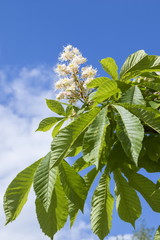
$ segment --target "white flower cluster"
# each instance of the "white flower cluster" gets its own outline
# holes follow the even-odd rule
[[[74,103],[81,99],[82,102],[86,102],[88,97],[89,91],[87,88],[87,83],[88,83],[94,78],[98,71],[91,66],[88,66],[80,68],[80,65],[86,63],[87,59],[83,57],[79,50],[71,45],[69,45],[65,47],[63,51],[60,55],[59,59],[62,63],[63,64],[57,64],[56,68],[54,70],[60,77],[60,79],[56,82],[55,87],[57,89],[61,90],[57,95],[56,99],[67,99],[70,103]]]

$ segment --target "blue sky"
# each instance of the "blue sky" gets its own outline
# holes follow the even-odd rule
[[[50,112],[46,109],[43,98],[54,98],[55,94],[53,88],[53,83],[56,77],[52,71],[52,67],[57,63],[57,58],[63,47],[69,44],[79,48],[83,55],[88,58],[88,63],[97,68],[99,74],[105,75],[98,61],[103,58],[108,57],[114,57],[120,67],[128,55],[140,49],[144,49],[148,54],[160,55],[160,1],[138,0],[58,0],[6,0],[0,2],[0,102],[0,113],[1,123],[0,130],[1,134],[0,138],[2,145],[0,146],[2,163],[0,172],[2,189],[0,190],[2,195],[7,185],[16,173],[43,155],[48,151],[51,139],[49,134],[43,133],[33,133],[39,121],[46,116],[50,116]],[[34,196],[32,194],[28,204],[19,219],[14,223],[4,228],[3,226],[4,216],[1,220],[0,238],[5,240],[9,240],[12,234],[12,239],[20,240],[23,236],[23,239],[38,240],[46,239],[40,231],[34,214]],[[86,240],[86,239],[93,240],[97,239],[88,228],[89,220],[88,210],[84,217],[80,216],[76,226],[71,233],[65,228],[56,240],[62,240],[66,234],[71,234],[74,240],[76,233],[80,228],[84,235],[80,238]],[[118,216],[114,213],[113,227],[111,235],[132,233],[132,228],[128,223],[124,223],[118,219]],[[143,216],[146,220],[147,224],[156,228],[159,223],[160,215],[152,212],[142,199],[144,207]],[[35,228],[33,233],[33,224],[35,224]],[[1,216],[3,210],[1,206]]]

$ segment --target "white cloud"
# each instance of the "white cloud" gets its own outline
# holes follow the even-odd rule
[[[2,207],[3,196],[6,189],[11,180],[14,178],[17,173],[47,153],[50,149],[51,133],[35,132],[35,130],[40,120],[48,116],[52,116],[52,112],[47,108],[44,99],[47,98],[54,98],[54,93],[52,89],[53,82],[52,81],[55,77],[50,69],[43,66],[33,68],[23,68],[19,70],[11,69],[8,68],[0,71],[0,87],[1,91],[0,100],[0,157],[1,164],[0,171],[0,213],[1,211],[0,223],[1,227],[0,232],[0,239],[8,240],[12,239],[19,240],[46,240],[50,238],[44,236],[39,227],[36,217],[34,203],[35,198],[32,190],[28,201],[21,214],[14,222],[4,226],[5,219]],[[68,225],[56,235],[55,240],[99,240],[95,235],[91,233],[90,225],[83,220],[80,216],[74,227],[70,230]],[[130,240],[130,235],[125,235],[123,239],[119,236],[118,240]],[[117,240],[115,237],[108,237],[107,240]]]
[[[123,234],[125,235],[121,235],[113,236],[109,237],[108,240],[131,240],[132,239],[132,235],[130,234]]]
[[[42,66],[40,67],[32,68],[30,69],[24,68],[18,71],[14,71],[6,68],[4,71],[0,71],[0,85],[1,89],[0,106],[0,153],[1,158],[0,179],[1,183],[0,192],[1,199],[0,200],[0,212],[3,213],[2,204],[2,197],[7,186],[17,173],[47,153],[50,149],[51,133],[34,132],[40,120],[47,116],[52,116],[53,113],[48,109],[47,109],[44,98],[53,98],[53,92],[49,91],[46,86],[51,84],[46,82],[49,81],[52,83],[52,78],[55,76],[46,68]],[[42,234],[36,221],[34,206],[34,198],[32,194],[20,217],[14,222],[5,227],[4,226],[4,215],[1,214],[0,222],[1,224],[0,239],[6,240],[11,238],[16,240],[21,239],[28,239],[32,240],[40,239],[44,239]],[[34,225],[36,229],[32,229]]]

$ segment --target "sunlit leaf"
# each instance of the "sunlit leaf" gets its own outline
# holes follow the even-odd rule
[[[57,123],[52,132],[52,136],[53,138],[57,135],[65,121],[67,120],[65,118],[63,119]]]
[[[156,231],[154,238],[154,240],[160,240],[160,225]]]
[[[83,157],[81,157],[77,159],[72,166],[75,170],[77,172],[78,172],[90,166],[92,164],[90,163],[89,163],[85,161],[84,161]]]
[[[142,175],[134,172],[133,174],[130,170],[127,174],[125,171],[125,173],[129,181],[130,186],[131,186],[139,192],[141,193],[141,194],[150,206],[154,212],[160,212],[160,189],[157,189],[156,184],[155,184],[150,180]]]
[[[4,209],[6,216],[6,224],[7,224],[12,221],[15,220],[20,213],[23,207],[27,200],[30,189],[32,185],[35,172],[42,159],[40,159],[25,169],[17,175],[9,185],[4,196]]]
[[[99,164],[103,149],[105,138],[106,129],[109,124],[109,121],[107,117],[107,108],[103,108],[99,113],[95,119],[89,127],[84,136],[83,145],[83,150],[82,148],[83,153],[83,157],[86,162],[91,162],[91,163],[96,165],[97,169],[99,166]]]
[[[108,233],[110,232],[111,226],[112,217],[113,205],[114,199],[110,192],[109,188],[110,178],[108,174],[108,173],[105,172],[102,176],[98,185],[94,193],[92,201],[91,218],[91,224],[93,232],[99,237],[99,239],[103,240]]]
[[[155,130],[159,133],[160,133],[160,112],[157,111],[150,107],[141,106],[125,104],[121,104],[121,106],[125,107],[127,109],[141,120],[147,125],[149,126]]]
[[[115,80],[119,79],[118,78],[118,67],[114,59],[109,57],[107,58],[105,58],[100,61],[100,63],[101,63],[104,70]]]
[[[132,54],[127,58],[122,67],[120,71],[120,79],[122,79],[126,80],[134,77],[135,73],[133,70],[136,65],[144,59],[147,55],[144,50],[140,50]],[[133,74],[133,77],[132,76]]]
[[[60,131],[53,140],[51,147],[51,152],[52,166],[58,165],[63,159],[66,155],[69,149],[80,135],[92,122],[100,111],[100,108],[96,107],[98,108],[95,108],[90,111],[80,115],[77,119],[72,122],[67,126]]]
[[[117,110],[118,114],[115,116],[117,124],[116,131],[117,136],[122,145],[123,148],[128,157],[129,157],[137,164],[140,151],[141,151],[142,146],[142,142],[144,135],[144,130],[142,125],[139,119],[124,108],[120,106],[116,105],[113,105],[113,107]]]
[[[58,115],[62,115],[65,116],[66,114],[64,109],[62,105],[59,101],[46,99],[46,103],[49,109],[54,112],[58,114]]]
[[[120,72],[120,76],[121,80],[126,80],[134,78],[137,76],[139,76],[146,72],[153,72],[160,71],[160,56],[148,55],[142,50],[141,50],[134,53],[128,57],[122,67]]]
[[[125,103],[134,104],[141,105],[145,105],[145,101],[141,92],[139,88],[137,87],[139,86],[133,86],[130,88],[125,92],[120,100],[120,102]]]
[[[41,131],[45,132],[51,129],[58,121],[62,120],[62,118],[54,117],[50,117],[43,119],[40,123],[37,130],[35,131]]]
[[[49,206],[48,212],[47,212],[42,203],[40,199],[37,198],[36,201],[36,211],[38,220],[41,228],[44,233],[52,239],[56,232],[62,228],[66,222],[67,221],[68,213],[68,201],[65,195],[61,184],[59,178],[57,178],[55,186],[55,188],[52,195],[50,207]]]
[[[87,191],[89,191],[90,188],[94,180],[97,175],[98,171],[97,172],[96,168],[93,168],[92,170],[87,173],[84,177],[84,180],[86,184]],[[70,223],[70,227],[72,227],[76,219],[79,209],[73,202],[69,202],[69,207]],[[86,196],[87,198],[87,195]]]
[[[117,83],[113,80],[109,80],[101,85],[100,86],[96,92],[93,96],[91,100],[95,100],[98,103],[102,102],[107,99],[114,95],[115,94],[119,92],[120,92],[120,90],[117,85]]]
[[[34,179],[34,189],[38,199],[40,199],[45,209],[48,211],[51,201],[53,191],[56,181],[57,177],[58,169],[57,167],[51,168],[51,153],[49,152],[44,158],[39,165],[36,172]]]
[[[65,192],[70,201],[74,203],[77,207],[83,211],[84,204],[85,198],[86,200],[87,190],[86,185],[82,177],[75,171],[73,167],[69,165],[66,161],[63,160],[59,166],[60,178]]]
[[[109,82],[107,81],[111,81],[112,80],[106,77],[99,77],[97,78],[96,78],[90,81],[87,85],[88,88],[96,88],[102,85],[103,84]]]

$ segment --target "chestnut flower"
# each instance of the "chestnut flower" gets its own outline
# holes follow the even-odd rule
[[[91,90],[87,89],[87,85],[90,81],[94,79],[95,75],[97,74],[97,70],[90,66],[82,67],[81,69],[81,64],[84,64],[87,60],[87,59],[83,57],[79,50],[71,45],[67,45],[69,46],[64,47],[63,51],[60,55],[59,60],[62,62],[66,62],[66,64],[62,63],[63,64],[57,64],[56,68],[53,70],[61,77],[55,84],[55,88],[59,90],[62,90],[57,94],[56,98],[59,100],[62,99],[66,99],[70,103],[75,103],[79,100],[83,102],[87,102],[90,91]]]

